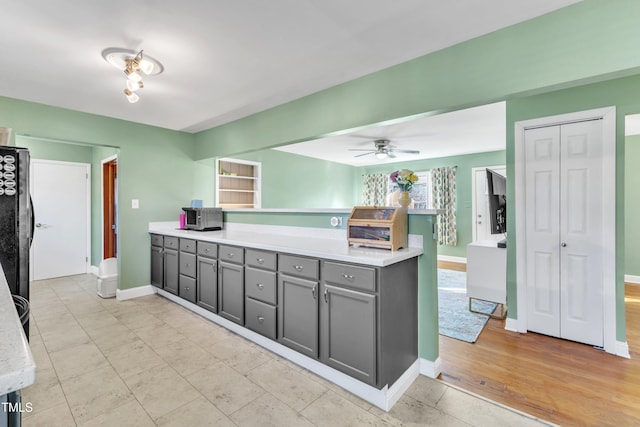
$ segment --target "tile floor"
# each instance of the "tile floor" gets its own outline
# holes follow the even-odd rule
[[[31,283],[31,346],[37,365],[37,383],[23,391],[23,402],[31,402],[33,412],[23,414],[23,426],[206,426],[355,426],[360,425],[531,426],[543,423],[422,376],[418,378],[392,410],[386,413],[317,376],[159,296],[154,295],[121,302],[97,297],[95,276],[82,275]]]

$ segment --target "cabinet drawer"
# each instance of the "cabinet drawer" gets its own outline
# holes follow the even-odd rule
[[[261,270],[250,267],[245,267],[245,296],[252,298],[271,304],[276,304],[277,298],[276,276],[275,272]]]
[[[151,234],[151,245],[156,246],[163,246],[163,236],[161,235]]]
[[[180,266],[179,270],[180,274],[195,278],[196,268],[196,255],[183,252],[180,252]]]
[[[198,242],[197,245],[197,255],[213,258],[217,257],[218,247],[218,245],[214,243],[202,242]]]
[[[191,253],[196,253],[196,241],[194,240],[181,238],[180,241],[180,251]]]
[[[276,270],[276,254],[272,252],[263,251],[252,249],[246,249],[245,256],[245,264],[251,266],[271,270]]]
[[[364,267],[332,262],[324,262],[323,265],[322,277],[324,282],[340,285],[356,289],[372,292],[376,292],[375,268]]]
[[[275,340],[276,338],[276,307],[248,298],[247,297],[245,307],[245,326],[252,330]]]
[[[318,279],[319,275],[319,260],[289,255],[278,254],[278,261],[279,271],[285,273],[296,276],[313,279]]]
[[[179,293],[178,295],[184,299],[196,304],[196,279],[182,275],[180,275],[179,280]]]
[[[240,264],[244,262],[244,256],[243,248],[236,247],[232,246],[220,245],[219,248],[219,252],[218,256],[220,260],[236,263]]]
[[[164,236],[164,247],[173,249],[178,250],[179,246],[179,238],[176,237]]]

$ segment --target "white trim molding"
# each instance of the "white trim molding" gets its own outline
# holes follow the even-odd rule
[[[623,357],[628,359],[632,358],[630,356],[628,344],[625,340],[625,342],[616,341],[616,349],[615,354],[618,356]]]
[[[435,361],[430,361],[424,358],[420,358],[420,374],[428,377],[436,379],[441,373],[441,360],[439,356]]]
[[[151,285],[145,285],[147,286],[142,286],[123,290],[119,289],[116,290],[116,298],[118,301],[122,301],[153,294],[157,293],[156,288]]]
[[[516,267],[517,297],[517,332],[527,332],[527,294],[525,257],[517,254],[524,254],[526,250],[526,236],[524,219],[525,205],[525,161],[524,138],[526,129],[583,121],[602,119],[603,145],[602,159],[603,170],[607,171],[602,178],[603,221],[602,234],[603,249],[602,264],[603,286],[603,346],[605,351],[612,354],[618,354],[616,339],[616,231],[615,227],[616,209],[615,175],[616,167],[616,107],[608,107],[516,122],[515,126],[515,191],[516,223],[516,257],[518,261]]]
[[[624,280],[627,283],[636,284],[640,284],[640,276],[632,275],[625,275]]]
[[[505,330],[511,331],[514,332],[519,332],[518,327],[518,319],[514,319],[509,317],[507,317],[505,321]],[[527,332],[525,331],[519,331],[522,332]]]
[[[466,257],[461,257],[442,255],[438,255],[437,258],[438,261],[451,262],[464,264],[468,263]]]

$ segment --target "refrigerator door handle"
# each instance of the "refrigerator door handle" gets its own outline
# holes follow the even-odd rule
[[[31,196],[29,196],[31,223],[31,232],[29,238],[29,247],[31,247],[33,241],[35,229],[35,216],[33,202]]]

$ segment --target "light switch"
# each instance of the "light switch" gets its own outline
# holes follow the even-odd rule
[[[131,204],[132,209],[138,209],[139,207],[139,200],[137,199],[132,199]]]

